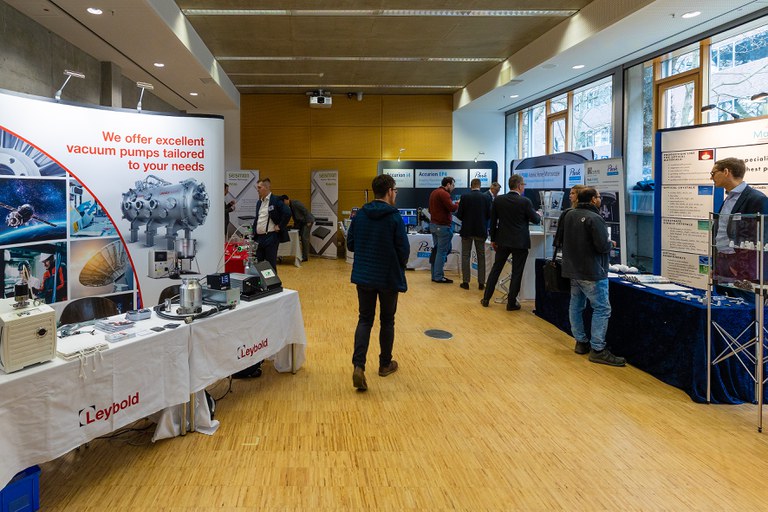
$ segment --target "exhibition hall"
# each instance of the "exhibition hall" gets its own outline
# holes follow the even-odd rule
[[[477,1],[460,8],[431,0],[408,7],[394,1],[259,4],[243,0],[0,0],[0,329],[0,512],[87,510],[763,510],[768,496],[760,471],[768,464],[768,438],[763,428],[766,385],[768,254],[768,10],[764,2],[553,0],[538,3]]]

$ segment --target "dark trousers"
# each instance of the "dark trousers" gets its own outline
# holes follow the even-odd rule
[[[256,252],[257,261],[268,261],[277,274],[277,256],[279,245],[279,238],[277,232],[273,232],[263,235],[257,235],[256,238],[258,245]]]
[[[308,260],[310,249],[310,231],[312,224],[309,224],[301,222],[299,223],[295,222],[294,226],[298,231],[300,239],[301,245],[301,256],[302,260]]]
[[[377,297],[380,304],[380,326],[379,341],[380,345],[379,366],[386,366],[391,363],[394,338],[394,326],[399,292],[391,290],[380,290],[357,285],[359,308],[359,319],[354,338],[354,351],[352,361],[354,366],[365,369],[366,358],[369,345],[371,332],[375,317]]]
[[[490,301],[493,294],[501,272],[506,262],[510,255],[512,256],[512,264],[511,278],[509,286],[508,305],[514,305],[520,291],[523,272],[528,254],[528,249],[514,249],[509,247],[497,246],[495,258],[488,280],[484,295],[484,299]]]

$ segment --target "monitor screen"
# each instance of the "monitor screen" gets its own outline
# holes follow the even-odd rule
[[[398,209],[399,212],[406,226],[417,226],[417,213],[416,209]]]

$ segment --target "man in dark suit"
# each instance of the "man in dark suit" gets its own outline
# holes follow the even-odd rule
[[[512,256],[512,270],[508,297],[507,310],[512,311],[521,309],[517,299],[520,290],[523,272],[531,244],[529,230],[529,222],[539,224],[541,219],[535,210],[531,201],[522,195],[525,187],[524,179],[521,175],[513,174],[509,179],[509,193],[497,196],[492,205],[490,227],[490,237],[492,246],[496,253],[495,259],[481,303],[483,307],[488,307],[500,274],[508,257]]]
[[[257,202],[255,219],[253,225],[253,236],[258,245],[256,252],[257,261],[268,261],[277,274],[277,255],[279,244],[290,240],[287,225],[291,215],[290,210],[279,197],[274,196],[271,192],[271,182],[269,178],[264,178],[257,183],[259,198]]]
[[[714,220],[713,237],[715,248],[715,267],[717,277],[725,281],[758,279],[754,250],[740,248],[742,243],[755,243],[757,239],[757,223],[754,217],[742,217],[737,214],[768,214],[768,198],[761,192],[750,187],[744,180],[746,166],[743,160],[736,158],[725,158],[715,162],[710,176],[715,186],[726,189],[726,197]]]
[[[474,244],[478,262],[478,281],[480,290],[484,289],[486,273],[485,268],[485,243],[492,202],[488,194],[480,192],[481,180],[476,178],[470,182],[471,191],[461,196],[456,216],[462,221],[460,233],[462,244],[462,282],[459,287],[469,290],[471,249]]]

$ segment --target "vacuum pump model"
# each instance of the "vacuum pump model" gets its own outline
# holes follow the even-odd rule
[[[158,226],[165,226],[166,249],[173,250],[178,230],[185,229],[185,239],[189,239],[191,231],[204,223],[210,206],[209,196],[203,183],[199,183],[194,179],[188,179],[174,184],[151,175],[143,180],[136,182],[136,186],[124,193],[121,206],[123,217],[131,222],[129,242],[137,242],[139,227],[145,225],[146,247],[155,246],[154,238],[157,233]]]

